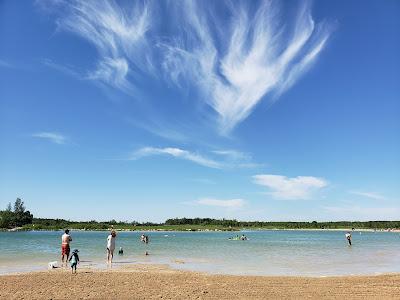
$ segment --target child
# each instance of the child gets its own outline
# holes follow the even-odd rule
[[[73,274],[75,269],[75,273],[77,272],[76,269],[77,269],[77,265],[79,261],[79,257],[78,254],[79,250],[78,249],[74,249],[69,260],[71,264],[71,269]]]

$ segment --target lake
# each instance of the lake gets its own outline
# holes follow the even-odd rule
[[[151,242],[147,245],[139,242],[140,232],[118,232],[116,243],[117,251],[120,246],[124,249],[124,256],[114,255],[114,267],[135,263],[168,264],[173,268],[224,274],[261,275],[293,275],[316,276],[370,274],[376,274],[394,272],[400,272],[400,234],[388,232],[353,232],[353,245],[348,247],[344,231],[301,231],[268,230],[262,231],[222,232],[147,232]],[[0,274],[46,269],[48,262],[60,259],[60,251],[61,231],[33,231],[29,232],[0,232]],[[77,248],[80,252],[81,265],[96,268],[105,268],[107,232],[72,231],[71,250]],[[244,234],[250,239],[247,241],[232,241],[227,239],[237,234]],[[145,251],[149,252],[149,256],[144,255]]]

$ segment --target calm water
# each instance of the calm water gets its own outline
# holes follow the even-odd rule
[[[353,232],[353,246],[348,247],[343,232],[309,231],[250,231],[245,233],[249,241],[228,241],[229,237],[237,234],[229,232],[149,232],[150,242],[147,246],[139,242],[140,232],[119,232],[116,241],[117,250],[121,245],[126,253],[122,256],[115,255],[114,266],[119,266],[131,263],[160,263],[167,264],[174,268],[229,274],[278,275],[299,275],[314,276],[364,274],[375,274],[391,272],[400,272],[400,233],[372,232]],[[62,232],[0,232],[0,274],[46,269],[48,262],[58,260],[60,253],[60,239]],[[107,232],[79,232],[71,232],[73,240],[70,249],[79,248],[82,265],[105,268],[105,252]],[[149,256],[144,255],[145,250],[149,252]]]

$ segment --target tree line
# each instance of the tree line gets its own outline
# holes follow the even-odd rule
[[[266,228],[289,229],[326,229],[349,228],[377,229],[400,228],[400,221],[347,221],[325,222],[319,222],[315,221],[309,222],[280,222],[258,221],[242,221],[222,219],[202,218],[175,218],[173,219],[169,219],[165,221],[165,225],[217,225],[227,227]]]
[[[400,228],[400,221],[365,221],[367,222],[356,221],[316,222],[318,221],[306,222],[280,222],[258,221],[240,221],[233,219],[194,218],[179,218],[167,219],[164,223],[142,222],[142,223],[135,221],[130,222],[126,221],[118,221],[114,220],[99,222],[95,220],[85,221],[73,221],[62,219],[40,218],[34,218],[30,211],[25,208],[24,203],[20,198],[16,198],[13,208],[10,202],[4,211],[0,211],[0,228],[6,229],[17,227],[24,227],[24,229],[47,229],[56,230],[65,228],[93,230],[106,230],[112,227],[123,229],[133,229],[137,227],[168,226],[216,226],[226,228],[241,228],[300,229],[337,229],[344,228],[367,229],[377,229]]]

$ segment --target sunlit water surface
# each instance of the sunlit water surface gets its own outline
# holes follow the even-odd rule
[[[140,232],[119,232],[116,241],[117,250],[121,245],[125,251],[123,256],[115,255],[114,267],[138,263],[167,264],[174,268],[225,274],[280,275],[328,276],[333,275],[374,274],[400,272],[400,234],[387,232],[353,232],[353,246],[348,246],[342,231],[247,231],[243,233],[248,237],[249,241],[231,241],[227,239],[237,234],[230,232],[149,232],[150,242],[147,246],[139,241]],[[49,261],[60,260],[60,242],[62,232],[39,232],[0,232],[0,274],[46,269]],[[71,248],[80,250],[81,266],[90,266],[96,268],[105,268],[105,253],[107,232],[95,232],[73,231]],[[144,252],[148,251],[149,255],[145,257]]]

